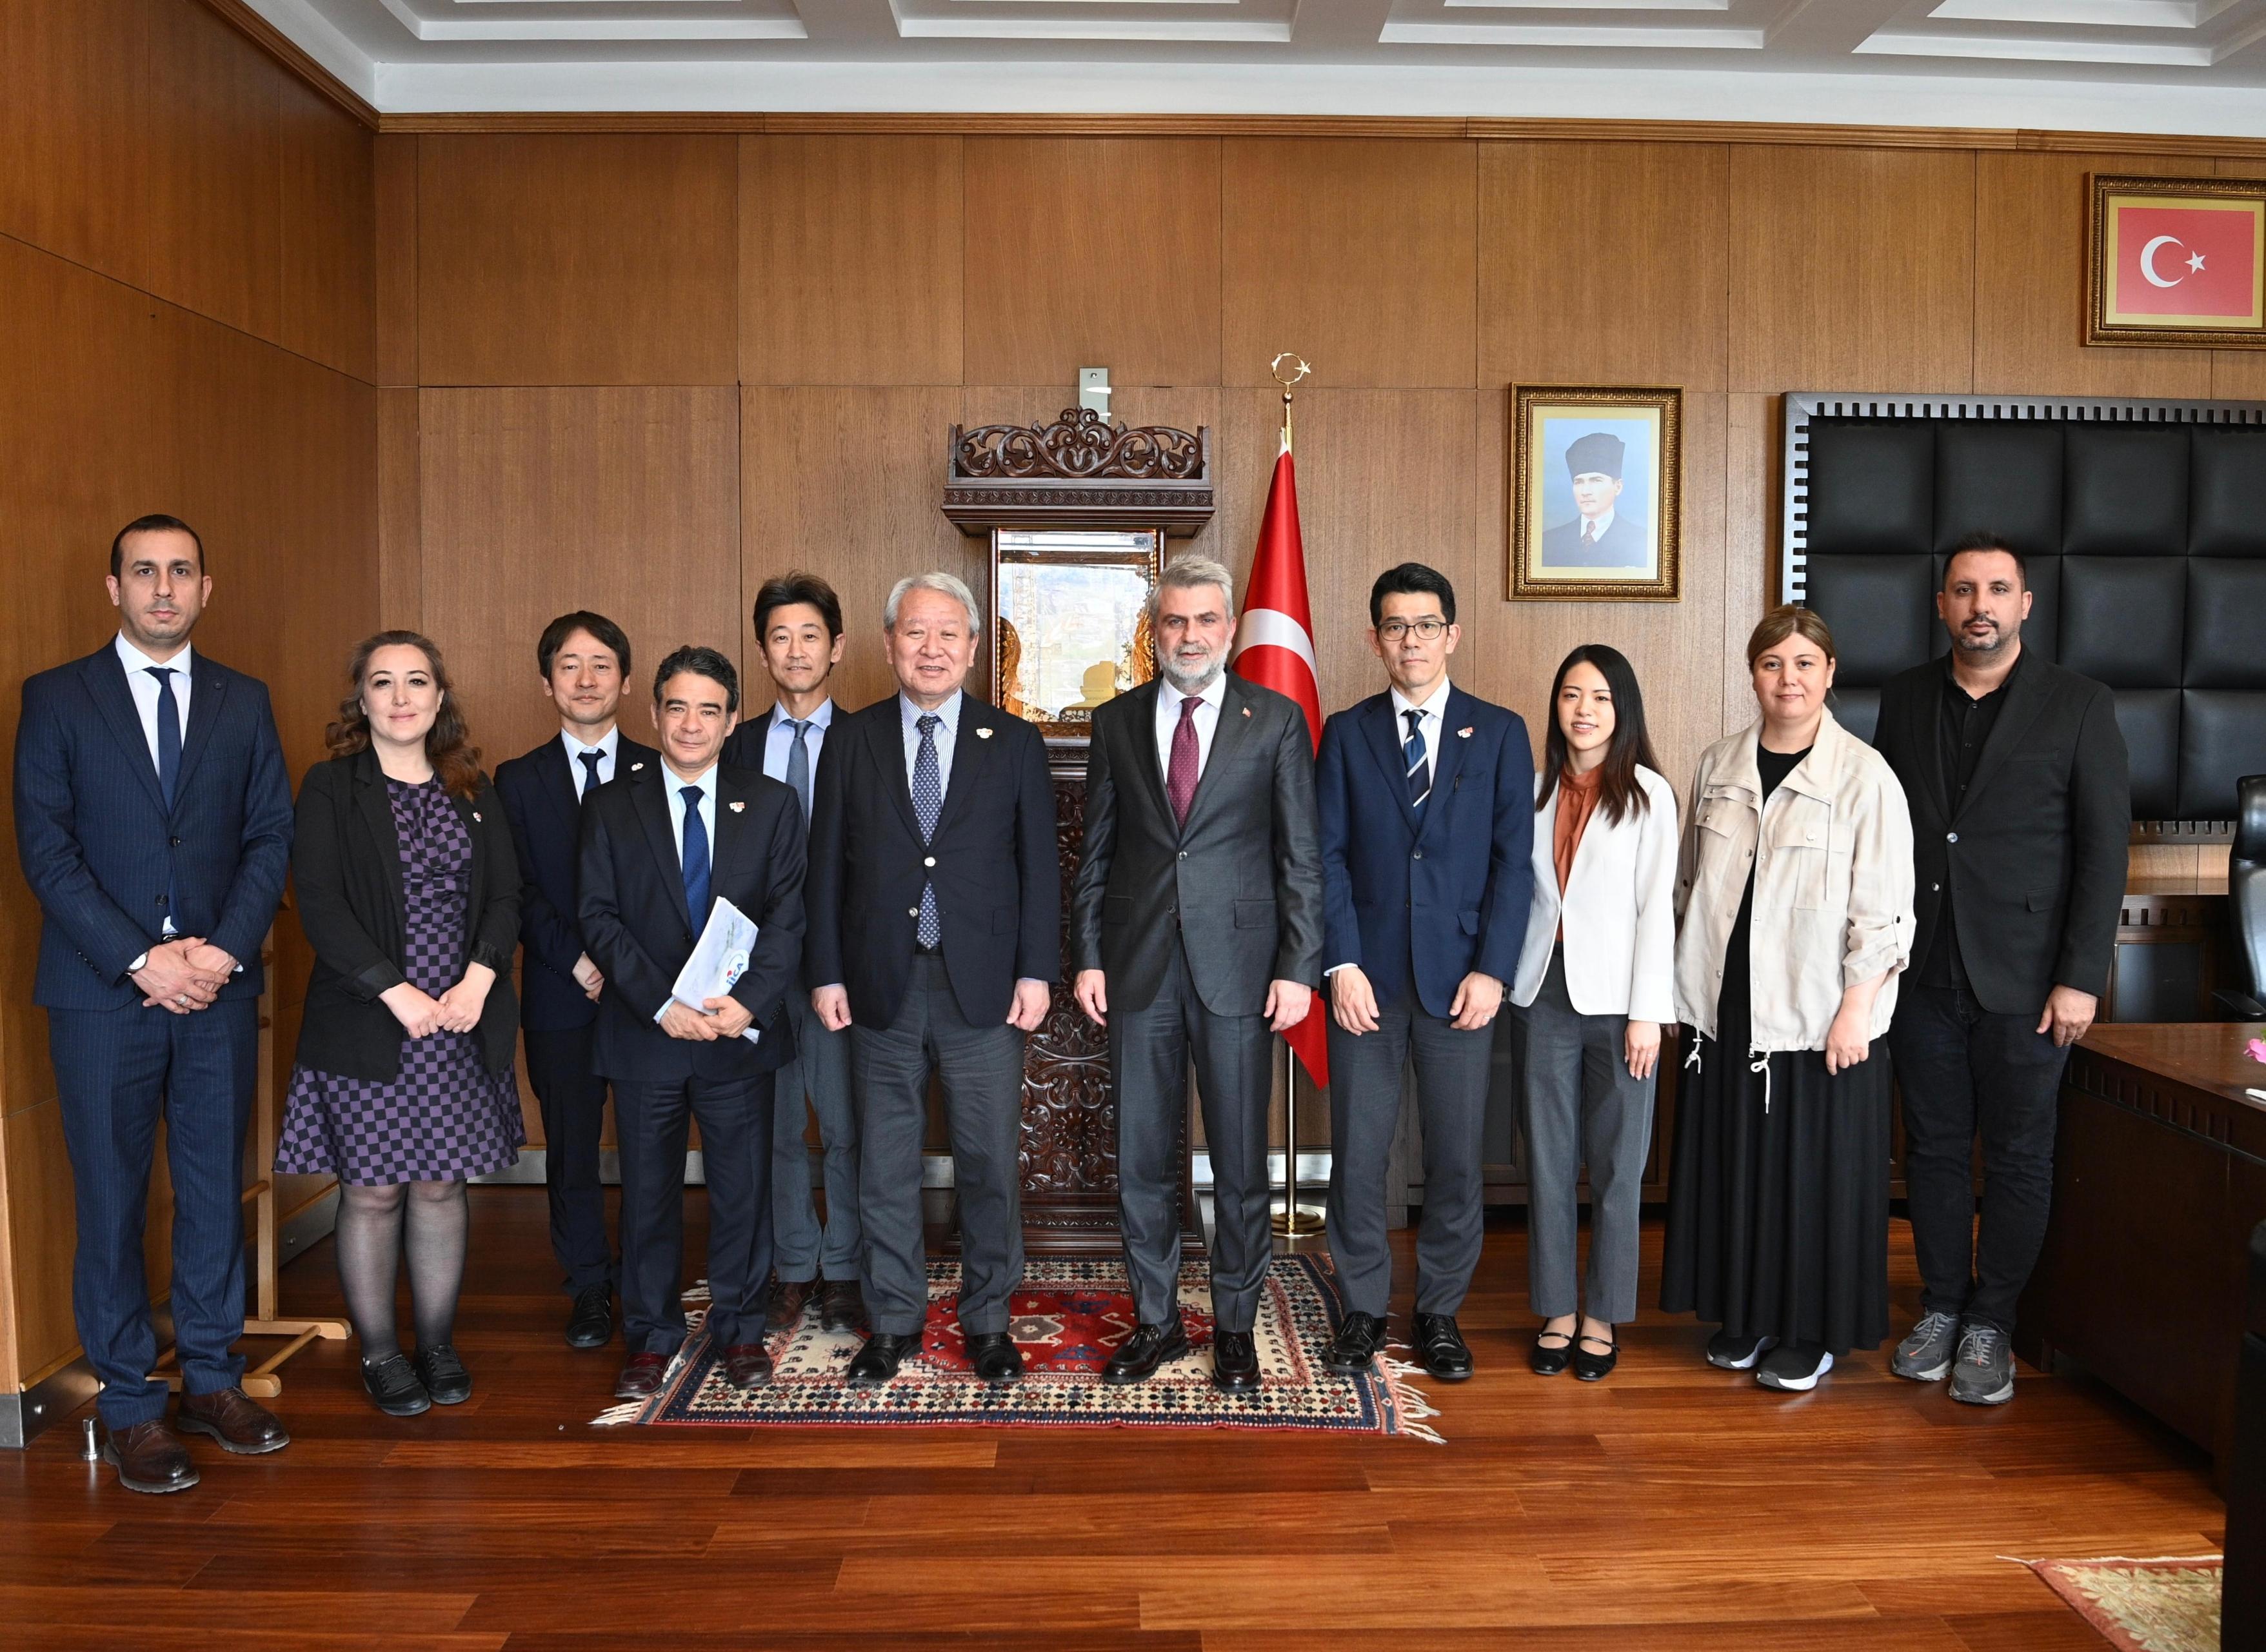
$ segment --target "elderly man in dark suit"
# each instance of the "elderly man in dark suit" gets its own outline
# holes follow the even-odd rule
[[[581,940],[578,888],[580,815],[588,793],[640,764],[658,764],[659,753],[624,735],[617,720],[625,681],[632,667],[631,642],[619,626],[603,615],[578,610],[551,621],[537,641],[537,658],[544,691],[560,716],[560,731],[525,754],[499,764],[493,780],[510,826],[523,877],[521,933],[523,948],[522,1025],[529,1080],[543,1113],[551,1243],[574,1302],[564,1333],[569,1347],[600,1348],[612,1336],[611,1292],[618,1269],[606,1227],[600,1166],[606,1081],[594,1067],[594,1029],[606,981]]]
[[[274,1451],[289,1443],[276,1419],[242,1392],[243,1358],[230,1351],[245,1319],[240,1173],[257,1074],[262,944],[283,889],[293,831],[293,800],[265,685],[192,651],[189,640],[211,588],[200,538],[178,518],[151,515],[128,524],[113,543],[108,585],[121,633],[91,655],[26,679],[15,753],[14,798],[20,862],[44,916],[33,998],[49,1012],[50,1049],[77,1203],[73,1305],[79,1340],[104,1387],[98,1406],[109,1435],[102,1452],[129,1490],[164,1494],[196,1485],[199,1473],[165,1420],[167,1385],[151,1374],[157,1353],[143,1263],[143,1230],[158,1122],[164,1120],[173,1201],[172,1307],[183,1388],[177,1424],[243,1455]]]
[[[657,1393],[688,1329],[680,1298],[683,1173],[691,1120],[699,1124],[710,1211],[708,1332],[732,1385],[746,1390],[770,1380],[763,1296],[770,1254],[769,1156],[776,1070],[793,1054],[784,1001],[804,939],[804,832],[799,803],[785,785],[717,760],[740,709],[736,669],[716,650],[690,646],[665,658],[655,676],[654,715],[661,756],[591,793],[581,814],[579,908],[585,946],[606,980],[595,1039],[596,1066],[614,1085],[622,1167],[621,1232],[625,1363],[615,1392],[624,1400]],[[695,1005],[676,997],[676,985],[719,901],[727,901],[759,930],[736,981]]]
[[[1619,503],[1624,489],[1625,442],[1611,432],[1591,431],[1569,442],[1565,457],[1577,512],[1575,520],[1547,528],[1543,536],[1543,559],[1549,567],[1640,568],[1648,565],[1650,547],[1645,527],[1619,511]]]
[[[2022,558],[1993,533],[1963,538],[1947,559],[1936,606],[1953,643],[1948,656],[1904,671],[1884,685],[1875,744],[1900,779],[1911,807],[1916,860],[1915,976],[1904,985],[1889,1036],[1904,1105],[1910,1217],[1922,1287],[1921,1317],[1890,1359],[1895,1374],[1924,1382],[1949,1378],[1953,1399],[1980,1405],[2004,1404],[2014,1393],[2011,1337],[2017,1301],[2043,1245],[2050,1199],[2059,1082],[2069,1047],[2087,1032],[2107,983],[2127,874],[2130,806],[2128,757],[2106,686],[2028,654],[2020,635],[2032,603]],[[1971,1168],[1979,1134],[1985,1183],[1977,1233]]]
[[[852,1085],[859,1114],[859,1210],[865,1239],[865,1295],[874,1332],[846,1372],[852,1386],[886,1384],[919,1346],[927,1308],[920,1191],[921,1149],[930,1075],[942,1078],[963,1246],[959,1315],[975,1374],[990,1384],[1016,1381],[1024,1368],[1009,1331],[1011,1296],[1022,1277],[1020,1154],[1024,1039],[1045,1017],[1060,967],[1060,897],[1056,811],[1042,737],[1034,727],[964,691],[982,626],[973,594],[953,574],[929,572],[899,580],[884,607],[885,640],[900,691],[833,724],[819,764],[812,825],[811,933],[806,960],[814,1007],[830,1028],[850,1028]]]
[[[1088,761],[1085,837],[1071,903],[1077,998],[1088,1014],[1108,1029],[1117,1095],[1121,1211],[1137,1327],[1104,1370],[1108,1383],[1137,1383],[1189,1349],[1178,1304],[1180,1143],[1192,1056],[1213,1172],[1217,1222],[1210,1281],[1216,1328],[1214,1382],[1228,1393],[1256,1392],[1261,1381],[1253,1329],[1272,1249],[1266,1170],[1272,1038],[1307,1015],[1321,968],[1322,904],[1312,736],[1295,701],[1224,671],[1235,630],[1232,575],[1211,559],[1185,555],[1165,569],[1151,603],[1159,676],[1096,711]]]

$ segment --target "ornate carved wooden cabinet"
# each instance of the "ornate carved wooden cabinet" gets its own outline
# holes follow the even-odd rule
[[[1114,425],[1090,409],[1066,408],[1055,424],[951,428],[942,510],[965,534],[987,536],[990,545],[991,699],[1042,727],[1047,742],[1057,811],[1064,905],[1064,965],[1048,1017],[1027,1045],[1023,1100],[1021,1195],[1027,1250],[1037,1254],[1115,1254],[1120,1248],[1115,1106],[1106,1036],[1078,1009],[1070,989],[1068,899],[1082,844],[1087,730],[1093,708],[1146,680],[1154,668],[1144,604],[1165,559],[1166,537],[1193,537],[1211,516],[1214,501],[1208,431]],[[1193,1193],[1183,1185],[1184,1233],[1196,1244]]]

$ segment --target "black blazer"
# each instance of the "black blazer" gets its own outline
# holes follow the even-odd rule
[[[574,966],[586,950],[581,934],[577,891],[581,802],[576,775],[561,738],[556,734],[530,751],[499,764],[493,779],[511,828],[522,875],[520,936],[523,949],[522,1026],[529,1032],[566,1031],[593,1023],[598,1009],[573,978]],[[618,742],[613,775],[619,779],[638,764],[659,764],[658,752],[622,735]]]
[[[2100,997],[2105,990],[2127,875],[2130,806],[2127,752],[2106,686],[2033,655],[2022,660],[1958,811],[1952,813],[1940,753],[1945,660],[1910,668],[1884,685],[1875,743],[1901,782],[1910,806],[1915,841],[1916,969],[1930,957],[1947,885],[1950,888],[1961,956],[1974,995],[1986,1011],[2036,1018],[2056,983]]]
[[[1215,1015],[1261,1014],[1271,980],[1319,984],[1322,967],[1323,889],[1312,738],[1301,707],[1285,696],[1229,674],[1210,750],[1184,829],[1175,822],[1165,793],[1154,727],[1159,683],[1156,679],[1107,703],[1094,713],[1088,761],[1084,846],[1072,900],[1072,947],[1078,968],[1106,970],[1111,1007],[1138,1011],[1151,1003],[1161,985],[1173,946],[1184,944],[1195,992]]]
[[[941,917],[943,960],[961,1014],[974,1026],[1005,1023],[1019,977],[1056,983],[1061,969],[1059,834],[1043,740],[1034,726],[963,693],[946,796],[932,843],[923,845],[910,797],[899,695],[883,700],[845,717],[838,706],[815,776],[808,982],[846,987],[853,1020],[881,1028],[894,1022],[911,976],[920,890],[932,880]]]
[[[594,1056],[596,1070],[610,1078],[635,1082],[727,1081],[775,1070],[794,1054],[784,998],[803,945],[805,850],[800,805],[791,790],[755,772],[720,764],[710,888],[758,925],[758,942],[730,995],[751,1012],[762,1037],[752,1046],[743,1039],[700,1042],[671,1038],[655,1022],[698,939],[683,891],[679,854],[664,786],[676,781],[661,761],[635,769],[621,764],[616,778],[586,799],[581,810],[579,911],[584,944],[608,980],[598,1006]]]
[[[398,839],[384,780],[375,753],[367,749],[315,765],[306,775],[298,797],[292,870],[300,921],[316,955],[305,999],[296,1060],[303,1066],[346,1078],[389,1082],[398,1077],[403,1028],[379,995],[405,980],[406,897]],[[471,837],[467,963],[484,963],[497,972],[477,1031],[485,1064],[493,1073],[511,1062],[518,1022],[510,966],[519,929],[520,878],[508,824],[493,785],[483,775],[472,799],[451,798]]]

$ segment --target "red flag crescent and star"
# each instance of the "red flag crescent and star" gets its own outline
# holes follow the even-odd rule
[[[1297,506],[1293,459],[1287,440],[1276,459],[1230,667],[1247,681],[1287,695],[1302,707],[1317,752],[1322,723],[1305,571]],[[1318,991],[1306,1018],[1283,1035],[1317,1086],[1328,1084],[1325,993]]]
[[[2257,325],[2261,320],[2262,289],[2266,291],[2266,257],[2262,257],[2262,241],[2266,241],[2266,211],[2258,201],[2189,201],[2141,204],[2129,200],[2115,204],[2112,227],[2114,286],[2108,306],[2110,321],[2185,322],[2193,325]]]

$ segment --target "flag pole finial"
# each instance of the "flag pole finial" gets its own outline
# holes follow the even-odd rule
[[[1285,351],[1277,355],[1270,363],[1270,374],[1283,388],[1283,416],[1282,436],[1285,450],[1290,450],[1292,443],[1292,388],[1309,375],[1312,369],[1305,359],[1294,352]],[[1295,369],[1286,376],[1283,365],[1285,362],[1295,363]]]

